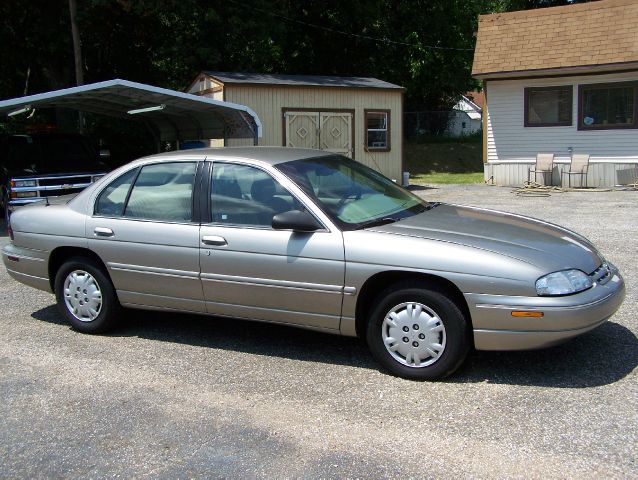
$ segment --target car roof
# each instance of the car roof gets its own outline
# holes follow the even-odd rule
[[[139,160],[160,160],[164,159],[169,160],[173,160],[177,157],[180,159],[191,159],[195,158],[200,159],[204,157],[215,160],[232,159],[241,159],[254,160],[273,165],[289,161],[335,155],[333,152],[322,151],[313,149],[307,149],[283,147],[236,147],[204,148],[174,151],[162,153],[146,157]]]

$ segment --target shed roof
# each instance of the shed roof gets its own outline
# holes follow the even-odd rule
[[[638,67],[638,0],[602,0],[588,3],[480,16],[478,35],[472,72],[475,77],[485,79],[512,76],[542,75],[548,73],[627,69]]]
[[[261,137],[261,123],[256,113],[246,106],[212,99],[130,81],[118,79],[0,101],[0,116],[24,108],[66,108],[114,117],[143,122],[153,129],[162,140],[183,140],[207,138],[248,138]],[[160,109],[130,114],[131,110],[141,109],[164,106]]]
[[[255,84],[278,85],[303,86],[309,86],[359,88],[396,89],[403,89],[403,87],[371,77],[320,76],[316,75],[294,75],[227,72],[204,71],[203,73],[222,83],[229,84]]]

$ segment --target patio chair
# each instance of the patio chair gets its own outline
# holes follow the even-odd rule
[[[572,188],[571,187],[571,180],[572,176],[576,175],[580,175],[580,187],[587,187],[587,177],[590,155],[588,154],[573,154],[571,158],[569,169],[568,171],[564,170],[561,173],[561,185],[565,186],[564,185],[563,176],[566,175],[568,176],[568,187]]]
[[[543,178],[543,183],[551,185],[552,183],[552,179],[554,159],[554,153],[538,153],[536,157],[536,162],[534,168],[530,168],[528,172],[528,181],[532,182],[531,178],[534,173],[534,182],[536,182],[538,174],[542,174]],[[549,184],[545,181],[547,173],[549,176]]]

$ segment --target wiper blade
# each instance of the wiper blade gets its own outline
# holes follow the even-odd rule
[[[361,224],[357,227],[357,230],[368,228],[376,226],[379,226],[391,223],[393,223],[399,220],[398,218],[388,217],[384,217],[382,218],[368,221]]]

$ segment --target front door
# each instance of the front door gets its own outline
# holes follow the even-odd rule
[[[303,205],[266,171],[253,166],[237,163],[215,162],[213,166],[211,204],[211,223],[201,226],[201,275],[206,305],[209,313],[220,315],[272,321],[335,330],[339,328],[344,277],[344,259],[343,240],[340,232],[324,230],[311,233],[300,233],[272,229],[271,224],[273,215],[294,209],[304,209]]]

